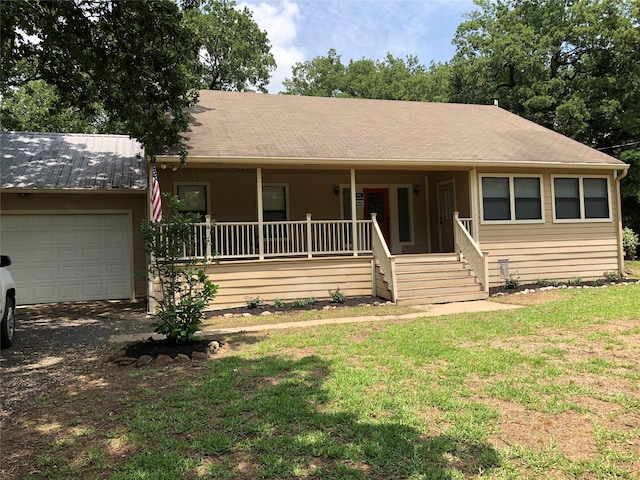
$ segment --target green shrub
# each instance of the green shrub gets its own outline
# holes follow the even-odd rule
[[[550,281],[546,279],[537,279],[535,283],[536,283],[537,286],[542,287],[546,287],[551,285]]]
[[[282,308],[284,307],[284,303],[281,299],[277,298],[273,300],[273,303],[274,307],[278,308]]]
[[[604,281],[611,283],[616,282],[622,279],[622,276],[619,272],[615,271],[605,271],[603,274],[604,277]]]
[[[258,296],[254,297],[245,297],[245,300],[247,308],[251,309],[255,309],[260,308],[263,304],[264,303],[262,299]]]
[[[511,276],[506,279],[505,280],[504,284],[505,288],[510,289],[516,289],[519,285],[519,281],[518,277]]]
[[[640,238],[630,227],[625,227],[622,232],[623,240],[623,248],[626,260],[635,260],[638,247],[640,243]]]
[[[203,269],[197,267],[203,261],[193,256],[193,249],[189,248],[194,242],[194,224],[201,221],[195,213],[181,213],[179,209],[181,201],[176,197],[169,194],[162,195],[168,203],[171,214],[158,222],[142,222],[141,230],[145,243],[145,250],[151,257],[148,275],[151,280],[159,282],[159,292],[151,297],[157,302],[154,327],[154,332],[165,335],[168,341],[178,344],[192,341],[204,317],[204,310],[215,297],[218,287],[209,280]]]
[[[572,286],[577,286],[581,284],[582,282],[582,278],[580,277],[573,277],[567,281],[567,285]]]
[[[297,299],[292,302],[292,306],[295,308],[301,308],[310,305],[312,305],[316,303],[316,299],[313,297],[310,297],[302,299]]]
[[[333,303],[343,304],[346,300],[347,297],[345,293],[341,291],[339,287],[336,287],[338,288],[334,291],[329,290],[329,294],[331,298]]]

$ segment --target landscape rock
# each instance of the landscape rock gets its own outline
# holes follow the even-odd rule
[[[208,346],[209,350],[213,353],[216,353],[220,348],[220,343],[217,341],[211,341]]]
[[[169,356],[164,354],[159,354],[151,363],[151,365],[157,367],[161,367],[169,365],[173,363],[173,359]]]
[[[269,311],[265,311],[261,312],[260,316],[273,316],[273,313]]]
[[[136,363],[137,359],[132,357],[129,357],[125,355],[123,355],[112,359],[111,361],[117,365],[122,366],[128,366],[133,364]]]
[[[148,365],[153,359],[153,357],[149,355],[142,355],[136,360],[135,365],[138,368]]]
[[[202,352],[196,351],[192,353],[191,358],[194,360],[206,360],[209,358],[209,354],[205,352]]]
[[[174,359],[175,364],[176,363],[189,363],[191,360],[189,356],[181,353],[178,353]]]

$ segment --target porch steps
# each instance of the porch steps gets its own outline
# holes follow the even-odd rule
[[[433,254],[431,255],[405,255],[396,257],[395,262],[397,289],[398,296],[397,303],[401,305],[413,305],[485,299],[489,296],[483,289],[472,269],[464,261],[460,261],[455,254]]]

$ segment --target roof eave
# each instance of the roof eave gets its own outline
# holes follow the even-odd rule
[[[630,166],[622,162],[618,163],[530,161],[498,160],[473,160],[463,161],[408,159],[363,159],[341,158],[281,158],[259,157],[211,157],[189,156],[186,163],[201,165],[209,164],[214,165],[227,165],[250,164],[257,166],[334,167],[348,168],[375,167],[388,169],[392,167],[420,168],[431,167],[441,169],[446,166],[454,169],[467,168],[515,168],[547,168],[574,169],[578,168],[593,169],[627,170]],[[179,162],[180,158],[174,155],[159,155],[156,162]]]

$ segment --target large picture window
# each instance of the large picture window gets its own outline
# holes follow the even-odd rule
[[[609,186],[607,177],[553,177],[552,181],[554,201],[554,220],[559,221],[606,221],[611,219],[610,212]]]
[[[488,222],[543,222],[543,218],[541,177],[507,176],[481,176],[482,207],[483,221]]]

